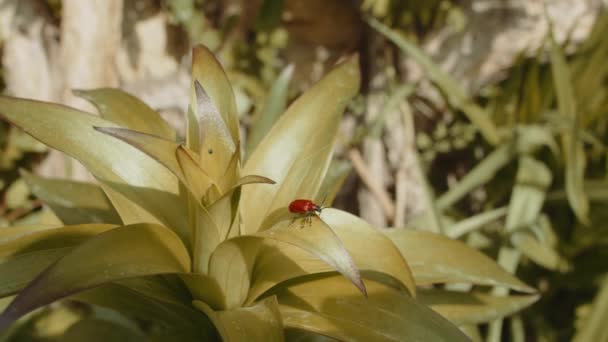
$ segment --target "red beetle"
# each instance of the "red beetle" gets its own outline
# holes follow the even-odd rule
[[[295,214],[299,214],[303,216],[303,224],[307,222],[311,224],[312,220],[312,216],[320,214],[323,208],[312,201],[307,199],[296,199],[290,203],[289,208],[288,206],[290,212]]]

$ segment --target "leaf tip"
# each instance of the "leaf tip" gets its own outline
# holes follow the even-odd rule
[[[207,47],[202,44],[196,44],[192,49],[192,61],[193,65],[200,61],[200,59],[205,57],[205,55],[213,54],[211,52]]]
[[[110,134],[111,130],[109,129],[112,127],[107,127],[93,126],[93,129],[102,133],[109,134]]]
[[[199,111],[206,106],[208,106],[212,105],[211,100],[207,92],[202,85],[199,80],[195,79],[194,80],[194,85],[197,103],[198,106],[197,111]]]
[[[86,97],[87,93],[87,90],[81,89],[71,89],[73,95],[77,96],[78,97]]]
[[[360,284],[356,284],[358,289],[360,290],[366,299],[369,298],[368,295],[368,293],[365,285],[362,278],[359,283]]]
[[[261,176],[260,177],[260,183],[270,184],[273,185],[271,184],[276,184],[276,180],[275,182],[274,180],[267,177]]]
[[[295,64],[293,63],[289,63],[285,68],[283,71],[284,75],[285,74],[290,80],[292,76],[295,69]]]

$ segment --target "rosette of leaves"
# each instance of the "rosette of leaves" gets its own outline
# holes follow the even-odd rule
[[[486,322],[521,309],[537,299],[534,294],[497,298],[482,292],[451,292],[432,285],[463,283],[484,286],[501,286],[527,293],[535,292],[482,254],[457,241],[430,233],[406,230],[382,231],[345,212],[329,208],[302,228],[285,209],[294,198],[316,198],[323,188],[342,111],[360,87],[357,57],[348,58],[289,106],[242,166],[238,121],[232,88],[219,62],[205,47],[196,47],[193,52],[193,79],[185,142],[177,142],[176,134],[156,112],[128,94],[112,88],[76,92],[99,108],[100,116],[55,104],[1,96],[0,115],[50,147],[60,150],[82,162],[100,182],[93,184],[39,178],[27,173],[23,175],[34,193],[48,204],[65,226],[10,227],[0,230],[0,296],[7,298],[1,301],[0,327],[6,338],[20,334],[40,313],[40,308],[57,301],[84,304],[88,311],[56,334],[59,340],[105,339],[273,341],[317,335],[343,340],[380,341],[431,340],[455,341],[468,339],[456,326]]]

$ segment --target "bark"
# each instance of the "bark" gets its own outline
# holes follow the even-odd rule
[[[61,72],[64,78],[64,83],[61,96],[64,103],[71,106],[84,109],[92,109],[90,105],[85,101],[75,97],[72,93],[72,89],[106,87],[117,87],[119,83],[115,61],[115,57],[121,42],[122,0],[65,0],[61,3],[63,7],[61,31]]]
[[[50,25],[49,16],[45,9],[39,1],[33,0],[5,0],[0,2],[0,26],[5,39],[3,48],[4,52],[2,59],[7,94],[19,97],[26,97],[48,101],[57,100],[58,89],[53,78],[54,73],[52,69],[57,59],[56,52],[58,44],[53,38],[57,33],[55,28]]]
[[[62,4],[62,20],[60,29],[54,27],[42,2],[33,0],[17,1],[5,0],[2,4],[2,27],[7,37],[4,48],[3,63],[8,94],[16,96],[62,103],[85,110],[94,110],[90,104],[73,96],[71,90],[75,88],[93,88],[119,85],[114,59],[121,40],[122,0],[64,0]],[[91,178],[85,168],[53,150],[40,167],[40,174],[49,177],[61,177],[70,176],[77,179],[90,180]]]

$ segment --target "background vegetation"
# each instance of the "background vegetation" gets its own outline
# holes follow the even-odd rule
[[[220,57],[234,87],[244,136],[242,148],[251,152],[288,104],[346,54],[360,54],[363,93],[351,104],[341,126],[337,156],[330,167],[330,176],[342,186],[333,205],[355,213],[377,226],[429,230],[462,240],[496,259],[502,266],[539,290],[542,298],[520,314],[469,330],[474,339],[492,341],[599,341],[608,339],[608,329],[602,326],[608,318],[608,235],[605,225],[608,196],[606,144],[608,137],[608,17],[601,1],[567,1],[488,4],[484,1],[283,0],[235,1],[169,0],[107,1],[101,6],[82,1],[3,0],[0,5],[4,92],[12,95],[56,101],[87,109],[68,89],[119,86],[140,97],[178,126],[188,98],[189,47],[202,42]],[[44,222],[51,214],[28,189],[18,169],[36,170],[43,175],[86,179],[90,176],[72,161],[56,155],[4,121],[0,127],[0,226]]]

